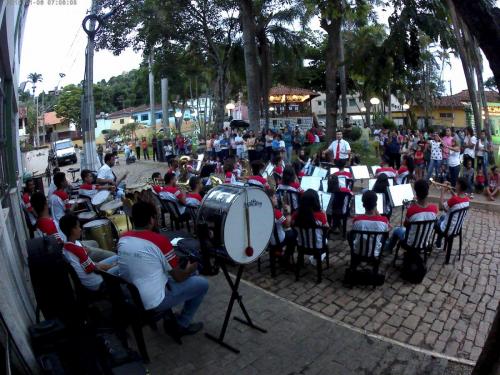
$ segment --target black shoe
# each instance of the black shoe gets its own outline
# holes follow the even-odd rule
[[[203,323],[201,322],[197,322],[199,323],[193,323],[191,324],[187,327],[179,327],[179,328],[178,332],[180,336],[191,335],[193,335],[203,329]]]

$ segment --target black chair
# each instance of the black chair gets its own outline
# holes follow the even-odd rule
[[[285,189],[277,189],[276,193],[278,200],[279,208],[283,210],[283,205],[285,201],[290,207],[291,212],[289,213],[293,214],[298,208],[300,200],[300,193],[296,191]]]
[[[407,251],[412,251],[416,253],[424,252],[424,262],[425,264],[432,249],[436,220],[429,220],[427,221],[419,221],[411,222],[407,228],[405,234],[404,239],[398,242],[395,253],[393,263],[395,267],[400,247]]]
[[[376,287],[375,281],[378,274],[380,263],[381,255],[388,237],[388,232],[365,231],[355,230],[350,230],[348,237],[350,249],[351,256],[349,268],[353,273],[362,262],[367,263],[372,265],[372,274],[373,286]],[[374,254],[377,246],[380,246],[380,251],[378,255]],[[355,239],[358,242],[355,244]]]
[[[178,230],[184,227],[184,223],[186,226],[188,231],[191,232],[190,223],[191,218],[189,214],[185,212],[181,214],[178,207],[177,202],[172,200],[164,199],[159,198],[163,208],[169,213],[170,219],[171,229],[174,230],[174,225],[176,230]]]
[[[71,264],[67,261],[66,266],[75,295],[76,299],[79,309],[83,314],[87,315],[90,305],[97,301],[102,300],[106,297],[100,290],[96,291],[93,291],[85,287],[81,282],[80,278]]]
[[[145,309],[138,290],[133,284],[128,282],[122,278],[103,271],[96,271],[103,277],[107,292],[109,293],[113,309],[114,321],[121,334],[121,338],[124,344],[127,344],[125,329],[130,325],[132,328],[138,349],[145,363],[150,361],[142,330],[144,326],[149,325],[153,330],[157,330],[156,324],[159,320],[163,320],[165,330],[178,344],[182,344],[175,315],[171,309],[165,311],[160,313],[150,310]]]
[[[276,260],[280,257],[276,255],[283,251],[284,244],[280,243],[276,224],[274,224],[272,235],[274,245],[270,242],[268,246],[269,258],[270,267],[271,271],[271,275],[273,278],[276,277]],[[261,271],[261,261],[259,256],[257,263],[257,267],[259,272]],[[293,264],[293,255],[291,258]]]
[[[297,249],[296,276],[296,281],[299,280],[300,269],[304,264],[304,255],[313,255],[316,261],[317,275],[317,283],[321,283],[322,279],[322,264],[321,260],[322,254],[326,254],[326,264],[329,269],[329,250],[327,244],[327,236],[328,228],[320,226],[314,226],[307,228],[295,227],[297,234]],[[321,231],[321,239],[320,246],[318,246],[318,235],[317,231]]]
[[[446,250],[445,264],[449,264],[452,249],[454,240],[455,237],[459,237],[459,246],[458,259],[460,260],[462,248],[462,231],[463,223],[468,213],[469,207],[464,208],[460,209],[449,212],[447,224],[444,231],[441,230],[437,222],[436,227],[436,234],[441,234],[444,238],[444,247],[442,248]]]
[[[351,202],[353,195],[347,192],[336,192],[331,194],[332,195],[328,206],[326,212],[329,218],[330,225],[332,229],[342,226],[342,234],[344,239],[346,238],[346,234],[347,220],[350,216],[350,210]]]

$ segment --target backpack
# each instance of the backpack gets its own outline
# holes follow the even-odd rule
[[[401,272],[401,276],[404,280],[413,284],[417,284],[421,283],[427,271],[426,267],[422,258],[419,253],[412,251],[407,251],[404,255],[403,260],[403,264]]]

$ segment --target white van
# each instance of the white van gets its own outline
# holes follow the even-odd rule
[[[65,140],[56,141],[53,145],[53,155],[54,159],[53,160],[57,159],[57,165],[61,165],[66,162],[73,164],[77,162],[77,157],[76,152],[71,139],[63,139]]]

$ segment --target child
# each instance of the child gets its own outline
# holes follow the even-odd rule
[[[497,166],[492,166],[488,178],[488,186],[486,190],[486,195],[488,196],[489,200],[494,201],[499,192],[499,173],[497,170]]]
[[[468,185],[466,193],[471,194],[472,192],[472,188],[474,184],[474,170],[472,166],[472,160],[467,160],[465,166],[465,168],[462,173],[462,177],[466,179]]]
[[[417,150],[416,150],[414,158],[416,179],[417,180],[423,179],[423,175],[425,167],[424,153],[423,153],[421,145],[417,145]]]
[[[186,194],[186,204],[189,206],[200,206],[202,199],[200,193],[203,187],[201,179],[198,177],[194,176],[192,177],[191,177],[189,181],[189,185],[191,190],[191,192]]]
[[[57,224],[61,218],[71,207],[69,203],[69,197],[66,190],[68,184],[64,172],[59,172],[54,175],[54,184],[56,185],[57,189],[50,197],[52,216]]]
[[[437,175],[437,181],[440,183],[445,183],[447,180],[448,175],[447,170],[448,169],[446,165],[444,164],[442,164],[440,168],[439,172]]]
[[[281,261],[282,265],[288,265],[293,254],[295,239],[296,236],[294,231],[289,229],[291,224],[290,207],[286,206],[283,207],[283,213],[278,207],[278,201],[274,190],[268,188],[267,193],[270,198],[273,205],[276,231],[271,237],[270,243],[274,246],[279,245],[279,255],[282,255],[282,248],[286,246],[285,256]]]
[[[483,193],[486,183],[486,177],[484,176],[482,168],[479,168],[475,179],[475,192],[481,194]]]
[[[99,185],[93,184],[94,176],[90,170],[84,169],[81,173],[81,177],[83,182],[79,188],[79,195],[82,195],[91,198],[101,190],[105,190],[114,191],[116,187],[108,185]]]
[[[274,173],[277,174],[281,179],[283,175],[284,164],[282,160],[282,156],[281,155],[277,155],[274,160],[274,165],[275,165],[274,169]]]
[[[339,171],[335,172],[334,175],[337,176],[344,176],[349,179],[353,179],[353,178],[352,174],[348,171],[345,171],[345,162],[343,161],[339,161],[338,163]]]
[[[230,159],[228,159],[224,164],[223,173],[224,171],[225,178],[224,183],[229,184],[233,184],[237,182],[237,180],[234,174],[234,162]]]
[[[116,275],[118,274],[118,265],[117,267],[118,256],[115,255],[95,264],[89,256],[86,249],[82,245],[79,240],[81,236],[81,228],[77,217],[73,215],[66,215],[61,218],[59,223],[61,230],[67,238],[63,248],[63,253],[66,258],[77,274],[83,286],[92,291],[98,291],[101,287],[103,280],[101,276],[92,271],[98,269]]]
[[[152,187],[154,192],[158,194],[162,191],[162,187],[160,185],[160,181],[162,180],[160,172],[154,172],[152,175],[151,180],[152,178]]]
[[[60,232],[55,222],[50,216],[49,211],[49,207],[46,198],[42,192],[37,192],[32,195],[31,200],[31,205],[37,216],[36,229],[44,236],[53,236],[57,241],[61,243],[65,241],[65,237]]]

